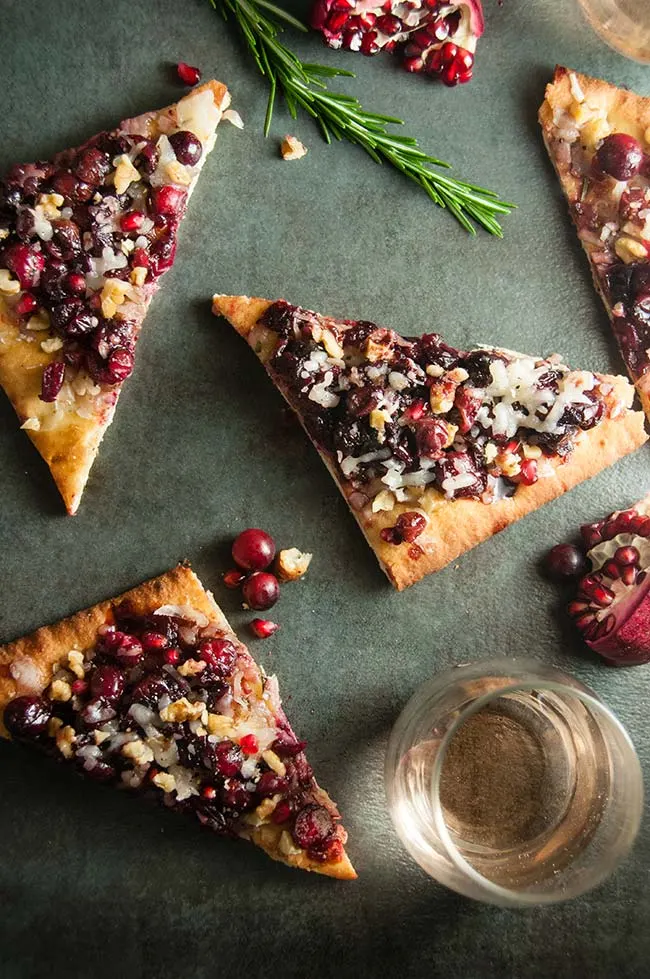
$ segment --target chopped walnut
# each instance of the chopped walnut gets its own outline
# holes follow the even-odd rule
[[[73,648],[68,654],[68,666],[78,679],[83,679],[85,675],[84,664],[84,657],[82,652]]]
[[[308,569],[312,559],[313,554],[306,552],[302,552],[296,547],[281,550],[277,555],[275,568],[278,578],[282,581],[289,581],[296,580],[304,575]]]
[[[127,154],[122,154],[117,159],[117,165],[114,176],[114,183],[117,193],[121,195],[125,193],[131,182],[140,180],[141,178],[137,169],[135,168]]]
[[[205,704],[202,702],[192,704],[184,697],[162,709],[160,715],[162,720],[168,722],[179,722],[196,720],[200,719],[205,709]]]
[[[260,822],[262,822],[266,820],[276,808],[279,800],[281,796],[277,796],[264,799],[254,811],[255,815]]]
[[[185,662],[177,667],[177,672],[183,676],[195,676],[202,672],[205,669],[206,665],[205,661],[199,660],[189,659]]]
[[[295,160],[303,158],[308,152],[307,148],[295,137],[291,135],[287,135],[281,142],[280,150],[283,160]]]
[[[70,700],[72,696],[72,690],[70,684],[66,681],[61,679],[57,679],[52,682],[49,691],[49,697],[55,701],[66,702]]]
[[[453,408],[456,390],[458,383],[450,375],[446,375],[438,380],[434,380],[430,387],[430,403],[431,409],[434,414],[446,414]]]
[[[281,854],[286,857],[293,855],[299,855],[302,851],[295,844],[291,835],[287,830],[283,830],[280,836],[278,847]]]
[[[262,758],[273,772],[282,777],[286,775],[286,766],[275,752],[270,749],[268,749],[262,752]]]
[[[57,733],[63,726],[63,721],[55,716],[50,718],[48,722],[47,728],[47,732],[48,736],[52,737],[56,737]]]
[[[61,728],[56,734],[56,743],[57,747],[64,757],[64,758],[69,759],[73,756],[73,750],[72,745],[75,738],[75,729],[69,725]]]
[[[225,716],[212,713],[208,713],[207,726],[209,734],[224,737],[229,737],[233,732],[232,720]]]
[[[153,761],[154,757],[152,750],[144,741],[137,739],[124,744],[121,751],[122,755],[132,761],[139,766],[145,765]]]
[[[152,780],[153,784],[160,788],[165,792],[168,793],[172,792],[176,787],[176,782],[174,776],[168,773],[158,773]]]
[[[20,282],[12,277],[9,271],[5,269],[0,269],[0,293],[7,295],[17,295],[20,291]]]

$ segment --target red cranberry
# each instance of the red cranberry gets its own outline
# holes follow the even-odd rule
[[[165,185],[152,191],[152,204],[154,211],[159,214],[175,216],[181,214],[184,207],[187,195],[185,191],[173,185]]]
[[[291,803],[286,800],[280,800],[277,805],[271,816],[272,821],[277,824],[281,824],[287,822],[291,817],[293,813],[293,809]]]
[[[252,799],[252,794],[246,789],[242,783],[235,780],[231,780],[222,788],[221,797],[224,805],[229,809],[240,812],[251,806]]]
[[[322,846],[334,831],[334,824],[330,813],[322,806],[310,804],[300,810],[296,818],[292,834],[297,845],[306,850]]]
[[[149,267],[154,275],[160,275],[172,266],[175,257],[176,247],[176,240],[174,236],[166,235],[153,243],[149,253]]]
[[[58,361],[49,364],[44,368],[42,378],[40,400],[47,403],[54,402],[60,392],[63,385],[65,373],[65,363]]]
[[[163,657],[166,663],[174,666],[178,664],[182,657],[181,650],[175,647],[165,651]]]
[[[581,576],[585,574],[587,569],[587,562],[583,553],[579,548],[570,544],[559,544],[551,549],[545,559],[545,566],[549,575],[555,579],[564,580]]]
[[[142,248],[136,248],[133,253],[132,258],[132,267],[140,267],[149,268],[150,264],[148,253]]]
[[[606,137],[597,152],[595,158],[595,162],[603,172],[620,181],[627,181],[637,174],[643,161],[643,150],[641,144],[633,137],[624,133],[615,133]]]
[[[90,680],[90,685],[91,693],[96,697],[104,698],[107,702],[113,702],[119,699],[124,690],[125,682],[124,676],[120,670],[115,667],[108,665],[103,665],[95,668],[92,673]]]
[[[223,578],[225,586],[230,589],[235,589],[241,586],[246,576],[244,572],[237,569],[232,569],[224,574]]]
[[[91,764],[83,764],[83,774],[97,781],[104,782],[112,780],[117,774],[116,769],[110,764],[102,760],[97,759],[93,759]]]
[[[135,210],[129,212],[122,217],[120,221],[120,226],[123,232],[130,232],[137,231],[141,226],[145,217],[144,213],[140,211]]]
[[[72,173],[65,171],[61,171],[53,178],[52,185],[54,191],[64,197],[66,204],[77,204],[87,202],[93,193],[93,187],[78,178]]]
[[[404,542],[412,543],[424,530],[428,521],[425,516],[415,511],[407,511],[399,516],[394,526],[390,528],[384,528],[380,533],[381,538],[388,543],[397,544]]]
[[[250,628],[253,634],[258,638],[267,638],[279,630],[280,625],[271,621],[258,618],[254,618],[250,624]]]
[[[238,746],[231,741],[225,740],[214,745],[208,744],[203,753],[203,760],[206,767],[225,778],[232,777],[238,774],[243,760],[243,755]]]
[[[148,175],[152,174],[157,168],[160,154],[156,145],[153,141],[147,140],[140,150],[134,162],[134,166],[140,171]],[[139,143],[145,140],[138,140]]]
[[[64,283],[66,290],[71,294],[80,296],[84,296],[86,291],[86,280],[84,275],[80,273],[70,273],[65,278]]]
[[[169,644],[166,636],[158,632],[152,631],[146,631],[140,638],[143,649],[147,652],[156,652],[163,649],[166,649]]]
[[[18,279],[22,289],[28,289],[38,285],[45,263],[44,255],[28,245],[15,243],[5,250],[2,260],[5,267],[14,273]]]
[[[74,165],[74,171],[76,175],[82,181],[93,186],[97,186],[103,183],[111,168],[110,161],[108,155],[97,148],[91,147],[86,149],[82,152]]]
[[[38,301],[36,299],[31,293],[25,291],[21,296],[16,305],[16,311],[20,316],[29,317],[37,311],[39,307]]]
[[[201,74],[199,69],[184,62],[179,62],[177,65],[177,73],[179,78],[185,85],[192,86],[197,85],[201,78]]]
[[[106,376],[108,384],[116,384],[121,383],[131,375],[134,365],[134,355],[127,349],[118,347],[110,353],[106,369],[107,374]]]
[[[197,650],[199,658],[208,664],[218,676],[224,677],[231,674],[235,665],[237,654],[235,645],[229,639],[204,639],[199,645]]]
[[[256,736],[252,734],[248,734],[239,739],[239,745],[243,753],[247,756],[257,754],[259,750],[259,745]]]
[[[169,141],[179,162],[186,166],[193,166],[197,164],[201,158],[202,154],[202,143],[191,131],[183,130],[173,134],[169,137]]]
[[[4,712],[4,723],[10,734],[22,738],[36,737],[44,732],[52,715],[51,703],[44,698],[37,696],[20,696],[10,701]]]
[[[69,338],[75,337],[80,337],[93,332],[98,327],[98,319],[88,310],[82,308],[80,312],[70,318],[65,327],[65,336]]]
[[[275,558],[276,548],[273,538],[263,530],[256,528],[252,528],[244,531],[236,537],[232,547],[232,555],[235,562],[238,566],[248,571],[261,571],[267,568]]]
[[[255,572],[245,582],[242,590],[243,598],[249,608],[257,610],[265,610],[271,608],[277,601],[279,597],[279,585],[276,577],[268,572]]]
[[[426,418],[418,422],[414,427],[418,454],[422,457],[433,459],[438,459],[442,456],[444,448],[449,442],[449,428],[442,418]]]
[[[281,757],[294,757],[304,750],[308,742],[298,740],[292,732],[280,728],[277,733],[276,738],[272,745],[272,749]]]
[[[280,792],[284,792],[288,784],[287,779],[282,777],[271,771],[267,771],[261,775],[256,785],[256,791],[259,796],[268,797]]]
[[[85,694],[89,686],[85,679],[77,679],[72,682],[71,687],[73,694],[78,695]]]
[[[114,631],[103,636],[100,644],[103,649],[115,657],[120,665],[127,667],[135,666],[139,663],[143,655],[143,648],[140,642],[136,639],[123,632],[118,631]]]

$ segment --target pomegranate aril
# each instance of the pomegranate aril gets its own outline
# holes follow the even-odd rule
[[[575,616],[579,615],[583,613],[590,608],[589,607],[588,603],[584,601],[572,601],[568,606],[568,611],[570,615]]]
[[[631,586],[636,583],[637,575],[637,569],[633,566],[629,565],[624,567],[621,573],[621,579],[625,585]]]
[[[192,86],[197,85],[201,78],[201,73],[199,69],[184,62],[179,62],[177,65],[177,73],[179,78],[185,85]]]
[[[86,281],[85,276],[79,273],[69,273],[64,280],[64,285],[67,292],[74,295],[83,296],[86,292]]]
[[[142,634],[140,639],[143,649],[147,652],[153,652],[167,648],[169,642],[166,636],[161,633],[154,631],[147,631]]]
[[[596,523],[582,525],[580,529],[582,538],[586,548],[590,549],[602,541],[603,522]]]
[[[246,577],[246,574],[238,569],[232,569],[224,574],[223,579],[225,586],[230,589],[235,589],[241,586]]]
[[[375,31],[371,31],[363,34],[360,49],[363,54],[368,55],[375,55],[379,50],[379,45],[376,43],[377,35]]]
[[[164,651],[163,658],[167,664],[175,666],[179,663],[182,657],[181,650],[175,647]]]
[[[376,29],[383,34],[391,36],[400,32],[403,26],[399,18],[393,15],[386,14],[378,18],[375,23]],[[367,26],[373,26],[372,24]]]
[[[135,210],[129,212],[122,217],[120,221],[120,226],[123,231],[130,232],[138,230],[143,223],[145,216],[143,212]]]
[[[87,681],[81,679],[77,679],[72,682],[71,687],[72,693],[76,695],[80,695],[86,692],[89,686]]]
[[[40,400],[47,403],[54,402],[60,392],[63,385],[65,374],[65,363],[58,361],[49,364],[44,368],[42,378]]]
[[[538,470],[537,461],[533,459],[528,459],[521,462],[520,473],[521,483],[528,486],[533,485],[538,479]]]
[[[356,18],[361,26],[369,30],[376,26],[377,18],[376,14],[375,14],[370,11],[364,11]]]
[[[205,786],[201,791],[202,797],[211,800],[216,798],[217,792],[215,786]]]
[[[609,560],[601,567],[601,573],[613,580],[620,578],[621,574],[621,569],[615,560]]]
[[[256,737],[252,734],[249,734],[239,739],[239,745],[244,754],[247,756],[257,754],[259,750],[259,745]]]
[[[347,11],[339,11],[337,10],[330,14],[327,21],[327,29],[336,32],[342,30],[350,18]]]
[[[291,818],[293,811],[290,803],[285,800],[280,800],[271,815],[271,819],[274,823],[279,824],[285,823]]]
[[[601,585],[600,586],[592,589],[591,598],[593,602],[602,608],[608,607],[614,599],[614,594],[608,587]]]
[[[259,618],[254,618],[250,624],[250,629],[257,638],[268,638],[277,631],[280,627],[277,623]]]
[[[614,559],[620,566],[636,565],[640,562],[640,553],[636,547],[630,546],[624,546],[617,549],[614,555]]]
[[[15,308],[18,315],[28,317],[35,313],[39,309],[39,304],[35,297],[30,292],[26,292],[21,295],[18,301]]]

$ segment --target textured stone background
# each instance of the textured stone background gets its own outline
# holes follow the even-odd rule
[[[212,291],[279,296],[331,313],[379,320],[410,335],[438,328],[456,345],[487,341],[534,352],[560,351],[575,365],[606,370],[622,369],[539,137],[535,112],[556,60],[650,94],[649,69],[621,59],[589,32],[574,4],[563,0],[486,0],[488,31],[480,47],[475,81],[455,92],[405,74],[387,57],[367,59],[324,50],[316,36],[288,38],[304,56],[355,69],[359,75],[340,84],[379,111],[400,115],[429,151],[453,162],[459,174],[497,189],[521,207],[505,224],[505,241],[470,237],[395,173],[377,167],[356,147],[324,145],[307,117],[294,124],[278,112],[271,140],[261,139],[266,89],[239,45],[236,31],[211,11],[207,0],[30,0],[0,0],[0,74],[4,96],[0,166],[45,156],[125,117],[179,97],[167,67],[182,58],[227,82],[247,126],[242,133],[224,125],[184,222],[178,259],[152,309],[140,344],[136,374],[127,384],[77,517],[67,519],[44,466],[0,398],[0,641],[122,590],[188,557],[237,625],[246,620],[220,582],[226,541],[246,525],[264,525],[282,542],[316,552],[307,580],[285,589],[277,612],[284,629],[254,651],[266,668],[277,671],[295,728],[311,741],[311,760],[345,815],[358,882],[340,885],[276,866],[251,848],[220,841],[183,820],[82,782],[13,746],[0,745],[3,779],[0,819],[1,972],[8,979],[49,976],[231,977],[242,976],[586,977],[604,979],[647,976],[650,835],[643,831],[633,855],[611,881],[584,899],[550,909],[514,913],[468,902],[434,884],[406,857],[391,828],[383,801],[382,766],[387,733],[401,706],[424,677],[445,666],[498,653],[531,654],[575,672],[614,707],[648,763],[648,667],[617,673],[586,655],[558,613],[558,594],[538,574],[537,561],[550,544],[571,535],[577,525],[648,493],[650,449],[639,452],[400,596],[390,589],[322,465],[299,430],[285,427],[282,404],[246,346],[208,311]],[[287,165],[277,159],[277,137],[293,131],[311,148],[305,161]]]

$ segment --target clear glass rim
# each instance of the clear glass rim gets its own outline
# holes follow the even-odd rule
[[[445,851],[457,869],[493,898],[507,904],[529,905],[552,904],[564,899],[556,894],[538,891],[521,892],[494,883],[474,868],[462,855],[454,843],[445,821],[439,793],[442,767],[452,738],[462,725],[473,715],[503,695],[519,691],[549,691],[574,697],[602,716],[620,735],[635,763],[636,777],[642,788],[643,782],[642,771],[635,747],[626,729],[616,716],[595,694],[571,685],[549,680],[520,681],[491,690],[464,708],[443,736],[432,771],[432,804],[435,827]],[[586,890],[605,880],[629,851],[629,848],[616,859],[604,862],[603,870]],[[636,818],[636,826],[630,847],[640,827],[642,803]]]

